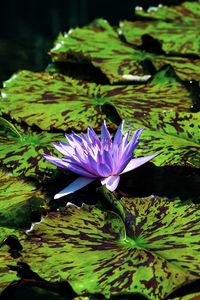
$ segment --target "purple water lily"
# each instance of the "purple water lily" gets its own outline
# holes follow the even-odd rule
[[[82,188],[98,178],[100,179],[102,185],[106,185],[107,189],[114,191],[117,187],[119,183],[121,174],[128,172],[142,165],[155,157],[159,153],[143,157],[137,158],[133,158],[133,153],[138,144],[138,140],[143,130],[144,129],[137,129],[129,142],[130,130],[123,137],[123,130],[124,120],[120,125],[112,141],[112,139],[104,121],[102,127],[100,140],[92,127],[88,126],[88,134],[86,135],[82,133],[81,136],[74,133],[65,135],[69,143],[61,142],[58,144],[54,144],[55,148],[65,157],[60,159],[49,155],[43,155],[50,162],[60,167],[67,169],[80,175],[81,176],[53,197],[56,199],[65,196]]]

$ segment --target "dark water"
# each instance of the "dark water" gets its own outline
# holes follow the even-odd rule
[[[23,0],[8,0],[6,1],[1,1],[0,16],[0,82],[9,78],[12,73],[20,69],[26,69],[38,71],[43,70],[50,60],[47,54],[59,32],[68,31],[70,27],[82,26],[93,20],[94,18],[101,17],[108,19],[110,23],[114,25],[118,23],[120,19],[132,19],[134,12],[134,6],[139,5],[146,8],[150,5],[148,0],[141,1],[125,0],[121,1],[109,0],[61,0],[57,1],[53,0],[33,0],[29,1]],[[168,5],[175,5],[184,2],[179,0],[161,1],[155,0],[150,4],[155,6],[160,3]]]

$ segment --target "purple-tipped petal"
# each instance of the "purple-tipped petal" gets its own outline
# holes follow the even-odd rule
[[[69,134],[66,133],[65,136],[68,141],[68,142],[70,145],[71,146],[74,148],[75,147],[74,142],[74,141],[73,137]]]
[[[95,132],[91,126],[89,126],[88,129],[88,138],[89,138],[91,143],[95,145],[96,143],[98,146],[100,150],[101,147],[101,143],[98,136]]]
[[[117,144],[119,145],[121,143],[123,135],[123,131],[124,121],[123,119],[120,125],[117,130],[117,132],[116,132],[114,137],[113,144]]]
[[[112,142],[112,140],[109,132],[106,125],[106,121],[104,120],[101,131],[101,143],[104,149],[108,149],[109,150],[111,146]]]
[[[100,179],[102,185],[106,185],[106,188],[112,192],[116,189],[118,185],[120,180],[120,176],[116,176],[118,175],[114,176],[108,176],[110,177]]]
[[[100,164],[102,163],[98,164],[97,165],[97,170],[99,177],[107,177],[111,174],[111,170],[109,166],[105,164]]]
[[[53,145],[59,152],[65,156],[72,155],[72,152],[74,155],[74,149],[68,144],[67,143],[68,147],[66,146],[62,147],[64,146],[60,143],[61,144],[53,144]]]
[[[125,168],[120,174],[122,174],[130,171],[133,170],[149,161],[161,153],[158,153],[144,157],[130,159],[132,160],[129,162]]]
[[[90,183],[96,179],[94,179],[86,177],[80,177],[78,178],[73,182],[54,196],[54,199],[58,199],[69,194],[73,193],[78,190],[82,188]]]
[[[132,157],[134,151],[138,144],[138,139],[141,134],[142,133],[144,129],[139,129],[137,130],[136,130],[134,135],[129,143],[125,146],[124,151],[123,153],[122,151],[121,157],[121,161],[123,162],[127,159]]]
[[[71,162],[64,159],[55,158],[55,157],[48,155],[44,155],[42,156],[50,162],[62,168],[64,168],[68,170],[83,176],[93,178],[95,178],[98,177],[93,174],[84,169],[79,165],[75,163],[71,163]]]
[[[103,154],[103,158],[104,164],[108,165],[110,169],[111,174],[114,170],[114,163],[111,153],[105,150],[104,150]]]
[[[128,143],[128,141],[130,134],[130,130],[128,130],[128,131],[124,136],[122,139],[121,144],[119,146],[119,152],[122,153],[123,153],[125,148]]]

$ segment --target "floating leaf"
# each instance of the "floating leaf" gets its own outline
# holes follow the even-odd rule
[[[61,76],[54,76],[49,73],[35,73],[28,71],[23,71],[12,76],[8,81],[4,82],[4,88],[2,92],[1,110],[4,114],[8,114],[18,122],[26,122],[29,126],[36,125],[43,130],[58,129],[65,131],[71,129],[86,130],[88,123],[95,128],[100,128],[103,119],[106,119],[106,115],[101,111],[101,103],[92,103],[86,94],[82,95],[78,87],[78,82],[73,80],[68,77]]]
[[[20,127],[20,131],[22,134],[21,138],[9,132],[6,132],[5,128],[0,129],[0,160],[1,164],[5,166],[10,170],[11,170],[14,176],[18,176],[21,175],[35,177],[38,179],[44,178],[48,173],[54,171],[55,167],[50,165],[42,156],[42,154],[51,152],[55,154],[55,151],[53,150],[52,143],[64,138],[62,134],[41,133],[37,133],[30,130],[25,131]]]
[[[25,71],[21,72],[13,77],[7,82],[5,82],[5,87],[2,92],[3,98],[1,105],[1,109],[4,114],[10,114],[8,115],[17,121],[22,120],[29,125],[36,125],[42,129],[47,130],[54,128],[66,130],[73,129],[77,131],[86,131],[88,124],[100,131],[102,119],[108,119],[102,111],[106,104],[116,109],[121,118],[126,118],[134,113],[136,119],[154,110],[168,110],[189,111],[192,105],[192,101],[189,93],[183,85],[169,73],[170,68],[166,68],[157,73],[153,80],[147,84],[122,86],[99,85],[82,81],[74,80],[66,76],[61,75],[53,77],[47,73],[36,73]],[[109,127],[115,127],[111,122],[107,122]],[[49,76],[51,76],[52,86],[49,82]],[[31,104],[32,109],[28,110]],[[64,89],[68,92],[63,93]]]
[[[199,300],[200,298],[200,292],[195,292],[197,293],[192,293],[187,295],[178,297],[171,299],[168,300]]]
[[[133,114],[133,118],[126,122],[127,128],[134,130],[142,125],[146,127],[142,135],[141,140],[135,152],[138,156],[143,155],[160,151],[162,153],[154,159],[152,162],[158,166],[187,166],[196,168],[200,168],[200,113],[189,113],[168,111],[170,112],[162,112],[149,114],[147,118],[141,118],[141,123],[135,122],[134,112]]]
[[[1,294],[3,290],[9,286],[12,282],[19,279],[16,273],[17,272],[12,270],[8,267],[13,263],[13,259],[8,251],[7,250],[9,249],[5,249],[6,248],[4,245],[3,250],[1,247],[0,250],[0,294]]]
[[[67,280],[78,294],[93,293],[100,293],[108,297],[112,295],[136,293],[145,296],[149,299],[163,299],[179,287],[200,278],[200,246],[199,242],[200,226],[200,212],[194,204],[182,204],[179,200],[171,201],[152,196],[148,198],[132,199],[120,199],[126,211],[126,227],[128,235],[126,233],[124,224],[118,215],[112,212],[103,212],[94,207],[85,205],[81,208],[71,205],[67,206],[63,211],[52,212],[39,224],[35,226],[28,239],[23,242],[22,261],[28,263],[32,270],[44,279],[53,282]]]
[[[136,16],[143,16],[142,20],[132,22],[128,21],[124,21],[120,23],[120,31],[125,37],[127,42],[138,46],[144,44],[145,40],[145,34],[152,37],[161,43],[162,48],[166,53],[175,54],[189,54],[196,55],[200,56],[200,34],[199,36],[200,3],[196,2],[186,2],[181,5],[172,7],[161,6],[153,9],[149,9],[146,13],[142,10],[136,10]]]
[[[192,58],[158,55],[139,50],[128,44],[121,41],[116,31],[105,20],[99,19],[91,24],[82,28],[78,28],[71,30],[65,35],[60,34],[57,40],[56,40],[54,48],[50,51],[53,61],[64,62],[87,62],[91,62],[96,67],[100,69],[107,77],[111,83],[115,83],[125,81],[147,81],[151,73],[148,69],[149,64],[154,66],[158,70],[169,63],[174,69],[177,74],[182,80],[195,79],[199,79],[200,67],[200,60]]]
[[[0,171],[1,180],[0,193],[0,240],[2,235],[1,227],[17,228],[26,228],[26,229],[30,228],[32,221],[32,217],[34,213],[42,213],[42,207],[45,203],[44,197],[41,193],[37,191],[34,185],[30,183],[27,183],[20,179],[10,175],[10,174]],[[6,235],[3,233],[4,237]]]

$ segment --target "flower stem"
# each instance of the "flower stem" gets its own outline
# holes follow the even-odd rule
[[[117,199],[116,194],[111,192],[107,189],[105,185],[104,185],[98,189],[99,191],[103,196],[106,201],[113,207],[115,212],[119,214],[124,223],[125,221],[125,212],[123,207],[119,200]]]

